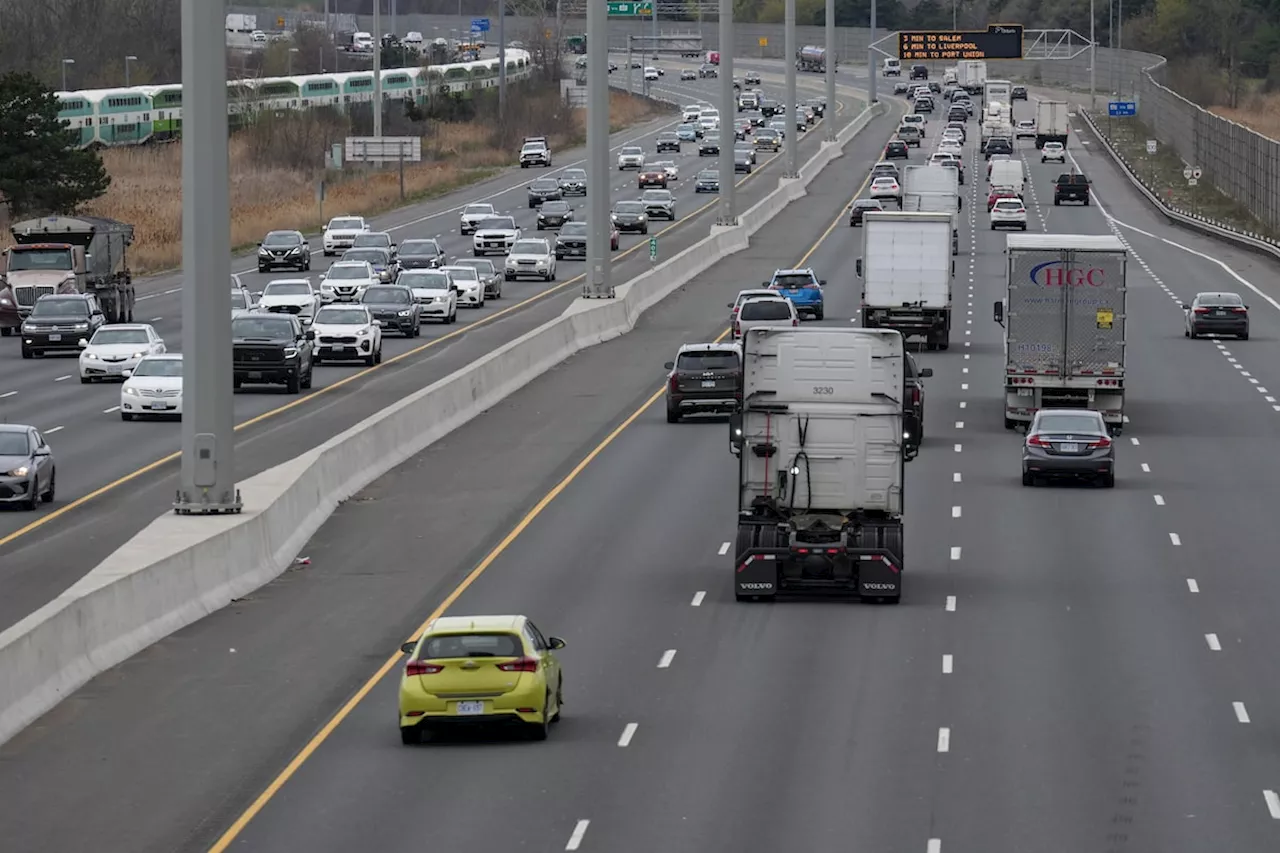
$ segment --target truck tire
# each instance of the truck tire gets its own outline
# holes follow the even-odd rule
[[[301,389],[300,376],[296,373],[291,375],[287,378],[286,385],[287,394],[299,394]]]
[[[1017,422],[1010,418],[1006,417],[1004,420],[1004,429],[1011,430],[1016,428]]]
[[[938,349],[942,351],[947,351],[949,348],[949,340],[943,340],[938,342]]]

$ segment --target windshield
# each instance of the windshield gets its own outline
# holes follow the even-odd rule
[[[368,270],[363,266],[343,266],[336,265],[331,266],[327,274],[327,278],[331,280],[361,280],[369,278]]]
[[[0,433],[0,456],[26,456],[30,453],[28,435],[24,432],[5,431]]]
[[[96,332],[90,342],[93,345],[132,344],[146,344],[150,342],[147,332],[141,329],[124,329],[103,327]]]
[[[791,318],[791,310],[787,302],[779,300],[761,300],[748,302],[742,306],[739,315],[742,320],[787,320]]]
[[[550,202],[545,202],[542,209],[544,213],[564,213],[569,211],[570,209],[569,205],[565,202],[549,201]]]
[[[473,204],[468,206],[463,210],[463,215],[491,215],[495,212],[493,206],[488,204]]]
[[[397,280],[400,285],[415,289],[447,290],[450,280],[448,275],[437,272],[424,273],[406,272]]]
[[[363,230],[363,223],[361,219],[348,218],[346,219],[336,219],[332,221],[329,226],[330,230]]]
[[[291,321],[282,317],[266,314],[244,315],[232,319],[232,331],[234,337],[245,338],[255,338],[286,339],[294,337],[294,327]]]
[[[645,201],[670,201],[672,198],[670,191],[660,190],[648,190],[643,193],[642,198]]]
[[[302,241],[301,236],[295,232],[271,232],[265,238],[263,242],[264,246],[273,247],[288,247],[300,245]]]
[[[35,305],[30,316],[34,318],[45,317],[86,317],[88,313],[87,303],[80,299],[50,299],[46,297],[38,300]]]
[[[547,254],[547,247],[542,241],[532,240],[522,240],[515,243],[511,250],[511,254],[516,255],[522,254],[537,255]]]
[[[757,131],[756,136],[757,139],[764,138],[775,138],[777,135],[777,130],[769,128],[765,128]]]
[[[714,181],[718,180],[718,171],[706,170],[699,173],[697,177],[699,181]]]
[[[1053,413],[1043,415],[1039,418],[1037,432],[1044,433],[1095,434],[1106,434],[1096,417],[1086,415],[1070,413]]]
[[[621,202],[616,205],[615,212],[622,214],[637,214],[643,212],[643,205],[638,202]]]
[[[349,250],[343,254],[343,260],[352,261],[365,261],[377,266],[386,263],[387,257],[384,250],[373,248],[358,249]]]
[[[518,657],[523,655],[523,645],[515,635],[504,634],[493,634],[443,635],[430,638],[423,644],[418,660],[435,659],[498,657]]]
[[[142,359],[132,373],[134,377],[183,377],[183,361],[179,358],[167,358],[165,359]]]
[[[738,368],[738,357],[736,353],[728,351],[704,351],[680,353],[676,367],[681,370],[699,371],[716,370],[732,370]]]
[[[367,312],[358,308],[329,306],[321,309],[315,319],[315,323],[321,325],[363,325],[369,322]]]
[[[482,274],[494,274],[496,271],[492,261],[485,259],[464,259],[456,262],[457,266],[465,267],[473,269]]]
[[[263,296],[306,296],[311,295],[311,288],[307,283],[280,282],[269,283],[264,290]]]
[[[860,199],[855,202],[855,207],[863,209],[878,210],[882,210],[882,205],[877,200],[864,199]]]
[[[585,236],[587,233],[587,225],[584,221],[583,223],[570,222],[565,225],[560,232],[561,236]]]
[[[533,182],[532,189],[540,191],[551,191],[559,188],[559,182],[555,179],[541,179]]]
[[[514,219],[510,217],[495,217],[481,221],[479,224],[479,230],[516,230]]]
[[[1234,294],[1218,294],[1216,295],[1202,295],[1197,297],[1197,304],[1201,306],[1239,306],[1243,304],[1241,297]]]
[[[547,147],[542,143],[526,143],[522,150],[527,152],[544,150]]]
[[[429,255],[434,256],[440,254],[440,249],[437,243],[433,240],[414,240],[406,241],[400,248],[399,255],[404,256]]]
[[[387,288],[376,287],[366,290],[360,301],[369,304],[401,304],[411,302],[411,294],[400,288]]]
[[[563,174],[563,179],[571,181],[581,181],[586,180],[586,174],[584,170],[578,169],[568,169]]]
[[[642,155],[643,151],[640,147],[634,146],[629,146],[621,148],[621,154],[626,156],[637,155]]]
[[[479,281],[479,277],[477,272],[474,268],[468,267],[451,267],[446,270],[454,281]]]
[[[390,236],[384,233],[363,233],[355,238],[354,245],[358,247],[389,247],[392,243]]]
[[[71,252],[67,249],[57,248],[30,249],[19,246],[11,248],[8,260],[8,271],[13,272],[19,271],[62,270],[72,270]]]
[[[686,123],[681,125],[677,129],[677,133],[682,131],[687,132],[694,132],[697,130],[693,124]]]
[[[816,283],[810,275],[803,273],[787,273],[775,275],[773,282],[774,287],[805,287]]]

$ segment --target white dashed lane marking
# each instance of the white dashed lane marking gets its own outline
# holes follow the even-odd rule
[[[575,851],[579,849],[590,822],[589,820],[584,819],[578,821],[574,829],[566,846],[565,850],[570,851]]]
[[[1179,546],[1182,544],[1179,534],[1170,532],[1169,536],[1172,546]]]
[[[945,610],[948,612],[955,612],[957,607],[957,597],[954,595],[950,595],[946,597]]]
[[[1199,593],[1200,589],[1197,581],[1193,578],[1187,578],[1186,581],[1188,588],[1191,593]]]
[[[0,394],[0,399],[4,399],[6,398],[13,397],[19,393],[16,391],[11,391]]]
[[[1250,718],[1243,702],[1237,701],[1232,703],[1233,709],[1238,722],[1246,724],[1250,722]]]
[[[731,546],[731,542],[723,542],[718,551],[718,554],[722,556],[726,554]]]
[[[1205,634],[1205,639],[1208,646],[1212,651],[1221,651],[1221,645],[1218,636],[1214,633]]]
[[[937,745],[937,752],[942,753],[948,753],[950,748],[951,732],[949,727],[941,727],[938,732]]]
[[[44,430],[44,435],[49,435],[60,431],[66,428],[62,425],[60,425]]]
[[[631,742],[635,734],[638,727],[637,723],[631,722],[626,725],[618,741],[618,747],[627,747]]]
[[[663,653],[658,664],[658,668],[669,668],[677,652],[675,649],[669,649]]]
[[[65,381],[71,378],[71,375],[62,375],[64,376],[57,377],[52,381],[56,382],[60,382]]]

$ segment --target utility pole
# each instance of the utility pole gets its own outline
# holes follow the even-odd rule
[[[1090,77],[1090,106],[1091,112],[1096,112],[1097,107],[1096,94],[1096,50],[1095,27],[1095,0],[1090,0]]]
[[[721,89],[720,150],[718,160],[720,207],[721,212],[717,224],[724,226],[738,225],[736,209],[736,179],[734,150],[734,125],[736,114],[733,85],[734,36],[733,31],[733,0],[719,0],[719,47],[720,61],[718,72]]]
[[[181,0],[184,143],[182,147],[183,177],[183,267],[186,285],[181,289],[183,342],[183,381],[186,391],[181,428],[182,442],[180,483],[173,509],[180,514],[211,514],[240,511],[242,506],[234,475],[234,419],[231,334],[229,159],[225,46],[224,37],[226,0]]]
[[[505,35],[506,0],[499,0],[498,4],[499,78],[499,118],[501,122],[505,122],[505,110],[507,98],[507,63],[505,54],[507,41]]]
[[[614,292],[611,282],[611,233],[609,140],[610,108],[608,62],[608,11],[606,3],[587,2],[588,73],[587,168],[588,177],[587,218],[589,224],[588,243],[587,279],[583,286],[583,297],[588,298],[613,298]]]
[[[798,141],[799,133],[796,120],[797,93],[796,68],[797,57],[796,34],[796,0],[785,0],[784,58],[785,66],[785,132],[786,166],[783,178],[798,178]]]
[[[868,78],[868,94],[869,104],[877,103],[877,77],[875,55],[872,48],[868,47],[867,56]],[[870,44],[874,44],[876,40],[877,16],[877,0],[871,0],[869,25],[870,33]]]
[[[835,127],[836,98],[835,91],[836,56],[835,47],[836,42],[835,31],[835,0],[826,0],[825,9],[825,43],[826,47],[825,88],[826,106],[824,110],[824,124],[826,128],[826,141],[832,142],[836,141],[837,135]]]
[[[383,0],[374,0],[373,26],[374,56],[373,74],[374,84],[373,111],[373,136],[380,139],[383,135],[381,60],[382,45],[381,14],[381,7]]]

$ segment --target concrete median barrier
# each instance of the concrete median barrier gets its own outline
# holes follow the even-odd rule
[[[0,635],[0,743],[5,742],[92,678],[148,646],[266,584],[290,567],[300,550],[342,501],[580,350],[629,332],[645,310],[725,257],[748,247],[750,235],[783,211],[884,107],[878,104],[863,112],[801,169],[799,178],[786,181],[741,217],[739,226],[713,228],[709,237],[618,288],[612,300],[577,300],[561,315],[376,414],[312,450],[240,484],[247,509],[242,515],[206,518],[166,514],[148,526],[58,598]]]

